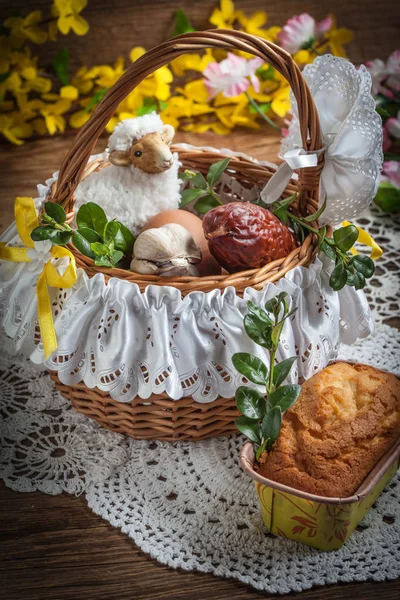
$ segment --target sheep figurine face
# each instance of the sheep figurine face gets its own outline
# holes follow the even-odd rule
[[[161,132],[151,133],[145,135],[138,140],[133,142],[129,148],[125,150],[112,150],[109,155],[109,161],[114,165],[120,167],[127,167],[131,165],[147,173],[160,173],[169,169],[173,163],[173,156],[169,147],[174,135],[174,128],[169,125],[164,125]]]

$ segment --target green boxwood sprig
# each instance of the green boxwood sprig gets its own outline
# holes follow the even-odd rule
[[[243,415],[236,419],[235,424],[238,430],[251,440],[255,444],[257,461],[264,451],[270,451],[280,432],[282,421],[282,413],[295,403],[302,388],[298,385],[282,385],[290,372],[296,357],[290,357],[275,365],[275,358],[283,328],[285,322],[297,309],[290,310],[286,293],[282,292],[265,304],[265,311],[250,301],[248,303],[248,313],[244,319],[244,327],[248,336],[256,343],[269,351],[269,366],[265,365],[261,359],[248,353],[237,353],[233,355],[232,361],[237,371],[254,384],[266,386],[266,395],[262,394],[256,389],[241,385],[236,392],[236,406]]]
[[[357,290],[366,287],[366,280],[372,277],[375,271],[375,265],[371,258],[365,255],[353,255],[349,252],[356,242],[359,234],[357,227],[351,224],[337,229],[333,233],[333,237],[328,237],[326,225],[317,229],[311,224],[317,221],[326,208],[326,200],[316,213],[305,217],[300,217],[290,212],[289,208],[296,198],[296,194],[272,204],[272,212],[283,222],[291,225],[298,238],[303,241],[307,231],[314,233],[318,236],[318,246],[320,251],[334,261],[335,265],[330,277],[329,283],[334,291],[339,291],[346,285],[352,286]]]
[[[181,192],[181,196],[180,209],[194,201],[196,201],[194,205],[195,210],[201,214],[206,214],[209,210],[223,204],[213,188],[218,182],[230,161],[230,157],[216,162],[211,165],[208,171],[206,178],[199,172],[187,170],[180,174],[180,178],[184,181],[189,181],[191,186]]]
[[[118,221],[108,221],[104,210],[98,205],[92,202],[82,205],[78,211],[76,217],[77,228],[75,229],[66,223],[66,214],[64,209],[59,205],[53,202],[46,202],[44,206],[45,210],[41,216],[42,225],[34,229],[31,234],[32,240],[37,241],[49,240],[55,245],[65,245],[71,242],[81,253],[93,259],[96,265],[105,267],[124,266],[123,259],[131,257],[135,239],[130,230]]]

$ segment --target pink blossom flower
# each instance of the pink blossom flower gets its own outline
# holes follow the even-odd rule
[[[392,117],[387,120],[383,128],[383,149],[385,152],[389,150],[393,140],[400,140],[400,110],[396,117]]]
[[[282,47],[293,54],[302,48],[309,48],[318,39],[332,27],[333,23],[333,19],[328,16],[318,24],[313,17],[307,13],[303,13],[288,20],[286,24],[278,35],[278,39]]]
[[[238,95],[247,90],[251,83],[257,93],[260,89],[260,83],[255,73],[256,71],[263,63],[262,59],[257,57],[249,60],[228,52],[228,57],[219,63],[215,62],[211,63],[204,69],[203,74],[205,78],[204,83],[210,95],[210,99],[214,97],[221,91],[225,97],[233,97]]]
[[[400,188],[400,161],[387,161],[383,163],[383,171],[381,177],[381,181],[389,181],[393,185],[398,188]]]
[[[380,59],[376,59],[372,61],[367,62],[366,66],[371,75],[372,81],[372,94],[375,95],[379,93],[391,98],[395,97],[393,91],[400,92],[400,48],[390,55],[386,63]]]
[[[391,138],[398,139],[400,139],[400,111],[397,113],[397,117],[392,117],[387,120],[385,126]]]

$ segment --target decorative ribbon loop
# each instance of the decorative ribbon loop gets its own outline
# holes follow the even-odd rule
[[[54,245],[51,249],[51,259],[44,266],[43,270],[38,278],[36,289],[38,308],[38,319],[46,360],[57,348],[57,340],[54,326],[49,287],[54,287],[66,289],[72,287],[76,281],[77,277],[75,259],[73,255],[67,248]],[[0,243],[0,259],[15,262],[31,262],[26,250],[35,248],[35,244],[31,237],[32,231],[39,225],[36,213],[36,209],[32,198],[17,198],[15,202],[15,218],[18,235],[26,246],[25,248],[17,247],[8,247],[4,243]],[[61,276],[56,267],[52,264],[51,260],[60,258],[69,258],[69,264]]]
[[[318,163],[318,156],[326,149],[324,148],[317,151],[307,151],[302,148],[296,148],[289,151],[282,157],[284,161],[278,168],[274,174],[261,191],[261,200],[267,204],[271,204],[277,200],[281,196],[293,174],[294,170],[304,168],[315,167]]]

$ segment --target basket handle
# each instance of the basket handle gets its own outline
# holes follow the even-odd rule
[[[80,181],[88,160],[98,139],[120,103],[144,78],[159,68],[169,63],[182,54],[190,52],[198,52],[207,48],[213,48],[245,51],[258,57],[272,65],[289,83],[297,101],[303,148],[310,151],[320,150],[322,146],[319,119],[315,104],[307,84],[290,54],[278,46],[259,37],[234,30],[211,30],[183,34],[167,41],[149,51],[132,64],[108,92],[97,106],[91,117],[77,135],[73,144],[61,165],[57,186],[52,200],[60,204],[69,212],[73,210],[73,193]],[[304,205],[305,195],[317,198],[319,183],[319,177],[323,164],[323,157],[321,152],[318,166],[300,170],[299,186],[300,192],[300,206]]]

